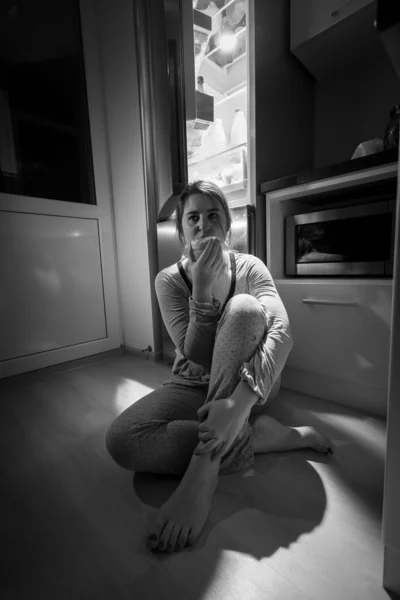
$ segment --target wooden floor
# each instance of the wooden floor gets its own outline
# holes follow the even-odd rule
[[[315,424],[333,438],[335,455],[329,458],[307,450],[257,456],[253,470],[221,477],[208,524],[196,547],[177,554],[154,555],[145,546],[145,516],[163,504],[178,484],[177,478],[133,474],[116,466],[105,451],[104,430],[122,410],[168,378],[171,368],[127,355],[107,358],[66,372],[37,374],[0,381],[0,441],[2,458],[1,599],[168,600],[266,600],[378,600],[390,598],[382,586],[381,516],[384,472],[385,424],[381,421],[328,402],[282,390],[267,412],[289,424]]]

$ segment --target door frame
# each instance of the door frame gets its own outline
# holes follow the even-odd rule
[[[99,37],[95,4],[94,0],[79,0],[88,110],[90,138],[91,144],[96,205],[85,204],[10,194],[0,193],[0,211],[92,219],[97,221],[98,229],[106,328],[106,337],[96,340],[7,360],[0,362],[0,378],[7,377],[104,352],[121,347],[123,343],[121,324],[117,258],[108,137],[106,125],[106,112],[104,91],[101,70]]]

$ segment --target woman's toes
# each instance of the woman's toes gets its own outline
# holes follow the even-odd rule
[[[333,454],[333,451],[331,447],[330,446],[315,444],[311,447],[317,451],[322,453]]]
[[[173,522],[172,521],[168,521],[165,525],[159,537],[158,548],[158,550],[162,551],[166,551],[170,536],[175,526]]]
[[[182,527],[181,531],[178,538],[176,546],[176,550],[180,550],[186,547],[188,543],[188,539],[191,529],[187,527]]]
[[[305,426],[297,428],[303,438],[303,442],[305,447],[309,447],[319,452],[324,453],[332,453],[332,445],[330,441],[326,436],[319,432],[313,427],[309,426]]]
[[[158,542],[158,538],[157,534],[153,533],[147,537],[147,547],[152,550],[157,548]]]
[[[166,551],[170,553],[176,551],[174,550],[178,550],[177,545],[177,541],[179,537],[181,531],[181,527],[179,525],[175,525],[175,526],[170,534],[168,543],[167,544]]]
[[[168,523],[159,515],[156,522],[149,528],[150,533],[147,538],[147,547],[152,550],[159,549],[159,545]]]
[[[199,536],[198,533],[192,531],[191,529],[189,536],[188,534],[188,538],[187,545],[189,546],[193,546],[196,542]]]

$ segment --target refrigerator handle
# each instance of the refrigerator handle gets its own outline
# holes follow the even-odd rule
[[[168,29],[171,33],[168,37],[167,53],[170,118],[170,138],[171,148],[172,194],[162,206],[158,215],[158,221],[167,220],[175,210],[179,196],[188,183],[186,121],[195,115],[196,109],[194,59],[193,8],[192,0],[170,0],[165,4],[167,21],[169,25]]]
[[[169,219],[175,210],[180,195],[187,184],[188,178],[188,174],[186,157],[187,153],[186,138],[186,123],[184,113],[184,100],[182,90],[182,71],[179,65],[179,48],[178,41],[173,38],[168,38],[168,62],[170,125],[172,192],[170,196],[162,205],[159,210],[157,217],[158,222]]]
[[[182,61],[184,77],[184,97],[185,121],[195,120],[196,116],[196,92],[194,46],[194,27],[193,4],[193,0],[180,0],[181,6],[181,28],[182,50]]]
[[[179,60],[178,54],[179,50],[178,45],[178,41],[174,39],[168,39],[168,62],[169,84],[170,110],[170,126],[172,167],[173,195],[179,195],[187,184],[188,177],[187,162],[186,122],[184,88],[184,72],[182,66],[182,61]]]

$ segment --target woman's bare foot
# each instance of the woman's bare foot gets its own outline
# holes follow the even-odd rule
[[[257,418],[253,424],[253,448],[255,454],[304,448],[311,448],[319,452],[326,453],[333,453],[330,440],[311,426],[289,427],[280,423],[274,419],[266,415],[262,415]]]
[[[332,444],[328,437],[317,431],[314,427],[310,426],[303,426],[294,428],[300,435],[303,442],[303,447],[310,448],[322,453],[326,453],[333,454]]]
[[[170,498],[159,510],[156,522],[151,526],[147,544],[150,549],[155,550],[173,552],[195,543],[204,527],[210,512],[212,501],[218,482],[218,473],[220,460],[211,462],[211,455],[208,453],[200,456],[193,456],[186,472],[179,486]]]

